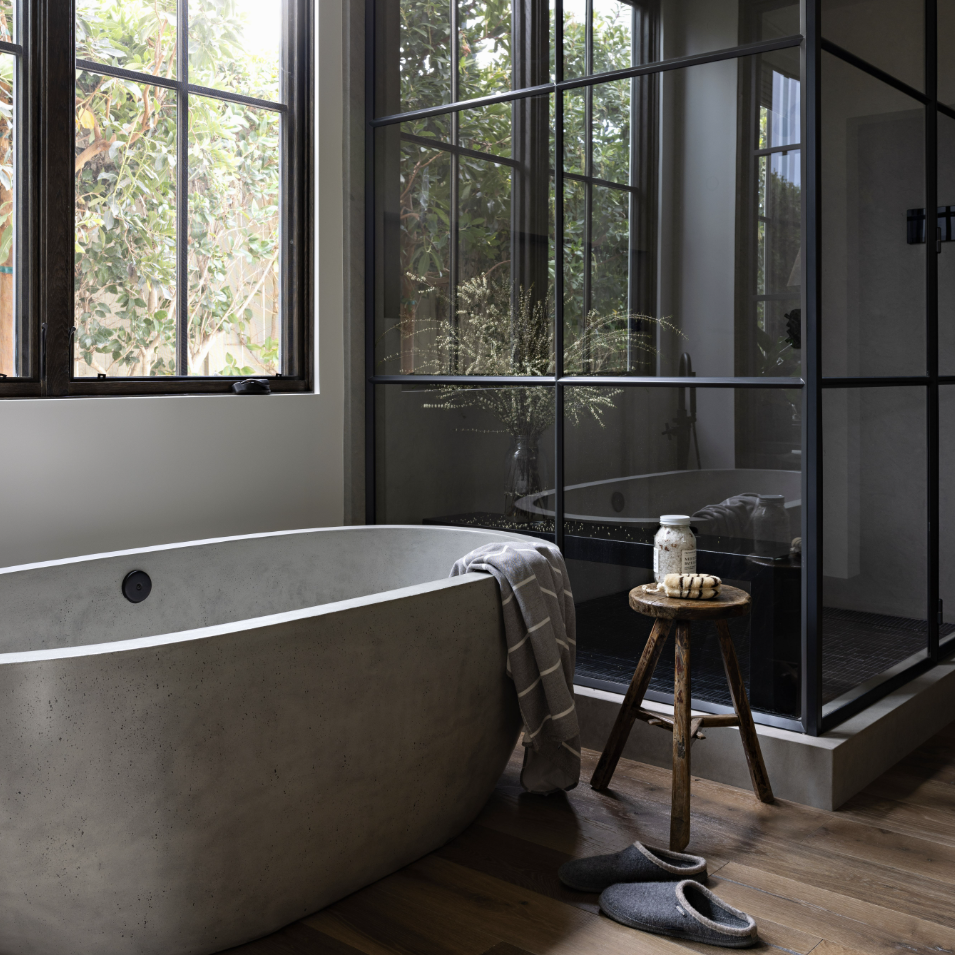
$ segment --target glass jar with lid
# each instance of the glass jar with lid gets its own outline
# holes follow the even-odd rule
[[[696,574],[696,539],[690,527],[691,518],[687,515],[663,515],[660,519],[661,526],[654,538],[654,554],[653,561],[655,582],[661,583],[667,574]]]

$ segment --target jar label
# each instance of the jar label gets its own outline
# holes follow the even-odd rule
[[[653,569],[655,575],[659,572],[659,548],[655,547],[653,553]]]
[[[682,574],[695,574],[697,569],[697,552],[695,548],[691,550],[684,550],[682,553]]]

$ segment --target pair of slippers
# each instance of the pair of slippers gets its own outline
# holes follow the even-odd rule
[[[742,948],[754,945],[758,940],[756,923],[750,916],[730,906],[701,884],[707,880],[706,860],[701,857],[648,847],[638,841],[620,852],[570,861],[560,867],[558,874],[563,885],[582,892],[600,893],[599,904],[605,914],[624,925],[651,933],[727,947]]]

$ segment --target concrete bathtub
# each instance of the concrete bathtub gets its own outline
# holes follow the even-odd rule
[[[487,800],[517,740],[520,722],[512,684],[507,679],[497,583],[487,575],[446,579],[453,561],[478,545],[514,538],[498,533],[439,528],[376,527],[302,531],[175,545],[0,570],[0,703],[3,727],[0,745],[0,955],[171,955],[215,952],[269,933],[401,867],[446,842],[469,824]],[[132,570],[144,570],[153,580],[150,597],[135,605],[122,596],[121,581]]]

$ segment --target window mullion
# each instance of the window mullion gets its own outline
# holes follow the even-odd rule
[[[34,27],[31,92],[38,107],[30,112],[39,124],[40,137],[36,127],[31,130],[35,153],[34,195],[38,203],[38,214],[33,224],[36,231],[38,250],[35,269],[42,373],[41,394],[53,396],[69,394],[72,358],[74,231],[74,60],[73,5],[69,0],[33,0],[31,23]]]
[[[177,280],[176,305],[176,375],[184,377],[189,376],[189,308],[188,241],[189,219],[189,117],[188,0],[177,0],[177,74],[181,85],[177,95],[177,123],[176,224]]]

